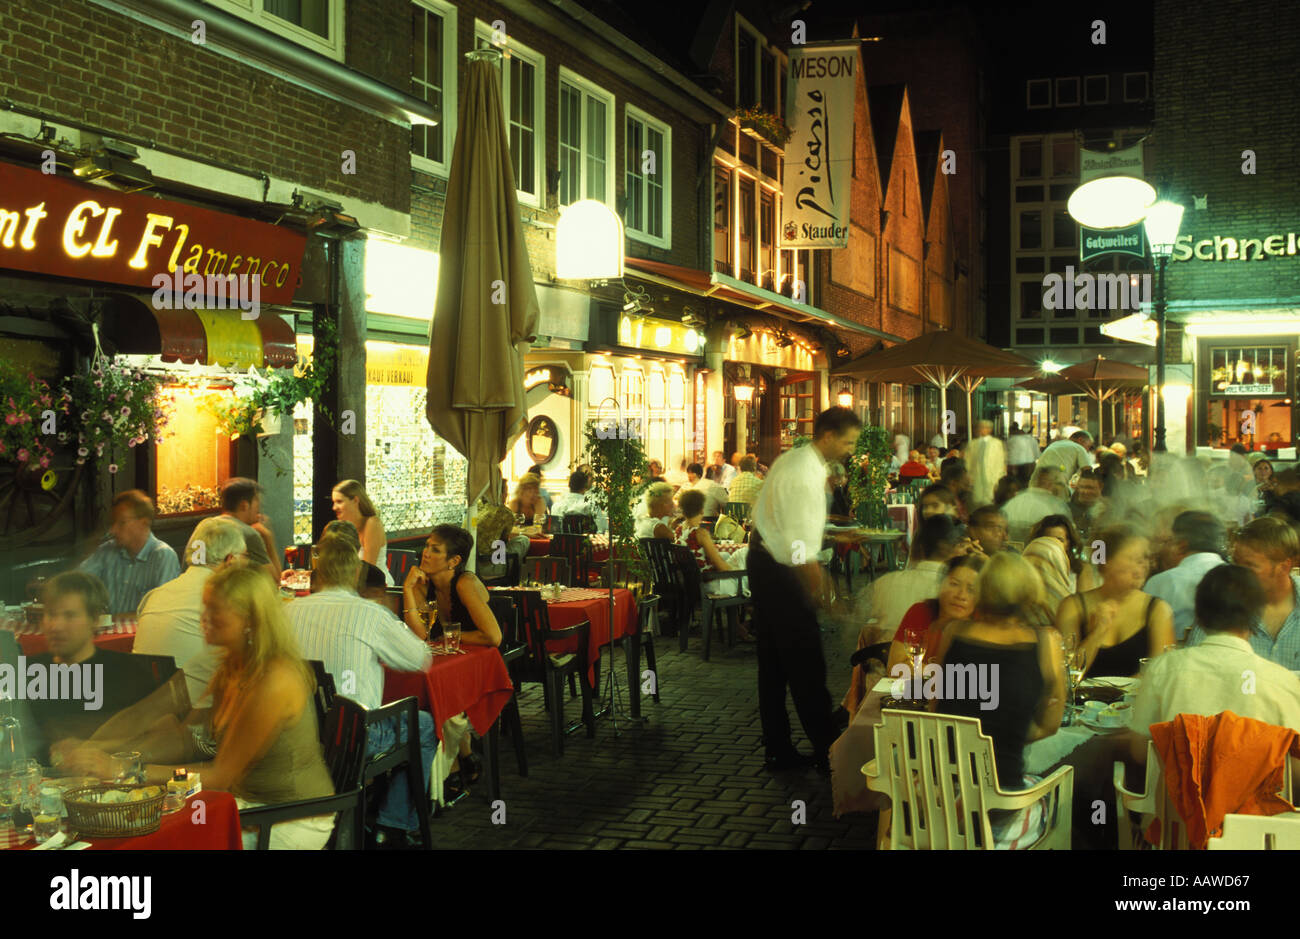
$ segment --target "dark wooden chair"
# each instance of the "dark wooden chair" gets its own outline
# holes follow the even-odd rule
[[[594,518],[590,515],[579,513],[571,513],[558,517],[552,528],[552,533],[592,534],[596,532],[597,528]]]
[[[487,586],[502,586],[513,587],[519,584],[522,569],[518,555],[507,551],[504,564],[494,564],[491,559],[493,555],[480,553],[478,557],[477,576]]]
[[[743,525],[750,520],[752,513],[752,504],[745,502],[728,502],[725,507],[724,514]]]
[[[568,563],[569,580],[565,581],[567,586],[582,587],[589,587],[595,570],[591,540],[588,535],[564,532],[553,535],[551,540],[550,553],[551,557],[563,557]]]
[[[673,544],[669,539],[639,539],[642,555],[650,565],[654,584],[654,592],[660,599],[657,619],[661,629],[666,635],[681,634],[683,630],[688,630],[694,604],[694,599],[688,596],[680,573],[673,565],[671,549]]]
[[[739,580],[747,575],[745,570],[718,571],[702,571],[689,547],[673,544],[670,548],[673,566],[677,569],[687,598],[692,598],[692,610],[698,601],[703,642],[703,657],[706,662],[710,656],[714,616],[725,611],[728,623],[728,640],[731,645],[735,644],[739,610],[752,601],[739,590]],[[708,583],[731,580],[737,583],[736,596],[712,596],[705,587]],[[690,631],[684,629],[679,635],[679,644],[681,651],[686,651]]]
[[[404,608],[404,592],[401,586],[385,587],[384,602],[384,606],[390,610],[399,620],[403,620]]]
[[[387,562],[388,568],[396,584],[403,583],[407,573],[411,567],[418,566],[422,550],[399,548],[389,548],[387,552]]]
[[[563,686],[566,678],[572,674],[582,687],[582,722],[586,727],[588,737],[594,736],[594,691],[588,677],[590,626],[588,620],[560,630],[550,627],[548,606],[536,590],[505,591],[514,601],[526,639],[530,655],[515,662],[519,682],[533,681],[543,684],[546,704],[550,711],[554,754],[558,757],[563,755],[563,738],[567,732],[563,717]],[[552,654],[547,649],[547,642],[575,638],[578,642],[578,649],[572,653]]]
[[[324,743],[325,730],[328,716],[334,707],[336,694],[336,688],[332,675],[327,671],[323,662],[319,660],[307,660],[307,664],[313,671],[316,682],[313,698],[318,718],[318,727]]]
[[[520,617],[512,596],[495,591],[489,597],[489,606],[497,620],[502,632],[502,642],[499,648],[515,689],[510,699],[502,711],[497,723],[510,735],[513,743],[518,772],[521,777],[527,777],[528,770],[518,698],[522,680],[518,675],[520,668],[519,664],[529,656],[529,648],[521,630]],[[494,725],[484,746],[490,801],[499,798],[500,785],[499,739],[498,725]]]
[[[570,581],[570,570],[567,558],[551,556],[534,556],[528,558],[524,573],[527,578],[536,583],[569,585]]]
[[[418,718],[419,710],[417,698],[410,696],[374,709],[367,709],[348,698],[339,695],[335,703],[344,702],[361,709],[363,722],[366,728],[391,720],[404,722],[406,729],[405,742],[397,743],[388,750],[367,758],[363,766],[361,805],[363,815],[372,788],[371,783],[380,778],[394,774],[388,781],[389,785],[401,784],[395,774],[403,769],[412,802],[416,809],[423,849],[432,850],[431,815],[428,795],[425,785]]]
[[[241,810],[239,814],[241,827],[258,828],[256,850],[269,850],[272,825],[277,823],[336,812],[341,813],[327,846],[339,850],[360,850],[364,844],[364,812],[362,800],[362,775],[367,741],[366,730],[361,706],[347,699],[341,699],[329,713],[322,733],[324,757],[336,794],[332,796]]]

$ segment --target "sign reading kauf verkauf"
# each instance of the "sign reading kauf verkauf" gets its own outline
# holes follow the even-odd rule
[[[859,43],[794,49],[790,53],[790,76],[786,101],[787,117],[793,133],[785,146],[781,248],[844,248],[848,243],[851,188],[852,150],[854,143],[854,106],[859,58]]]

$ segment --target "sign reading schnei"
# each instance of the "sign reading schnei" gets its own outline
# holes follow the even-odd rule
[[[179,268],[186,274],[200,274],[210,283],[212,278],[258,279],[261,303],[289,303],[297,287],[307,237],[278,226],[138,193],[123,193],[0,162],[0,268],[154,289],[156,276]]]

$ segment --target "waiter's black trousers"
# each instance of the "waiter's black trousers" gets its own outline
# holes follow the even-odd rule
[[[753,602],[758,664],[759,707],[767,757],[787,756],[793,748],[786,706],[787,685],[801,723],[818,760],[825,759],[836,732],[831,715],[831,697],[826,687],[826,666],[814,607],[793,568],[778,563],[761,544],[749,550],[747,567]]]

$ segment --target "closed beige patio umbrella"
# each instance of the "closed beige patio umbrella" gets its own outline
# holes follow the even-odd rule
[[[523,378],[523,355],[536,330],[539,308],[519,210],[502,103],[498,52],[482,50],[470,53],[451,164],[441,237],[439,282],[430,336],[426,417],[437,434],[469,460],[466,499],[470,507],[485,493],[493,503],[502,501],[500,464],[526,426],[527,418]]]

